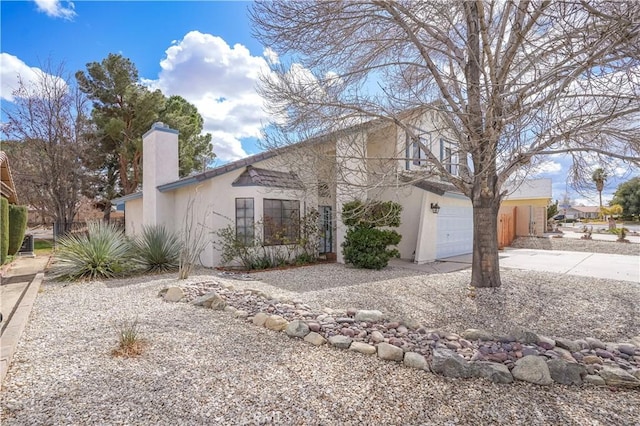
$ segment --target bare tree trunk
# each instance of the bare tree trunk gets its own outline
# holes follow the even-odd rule
[[[500,287],[501,283],[499,265],[499,258],[498,243],[496,235],[499,204],[489,197],[480,197],[473,201],[473,222],[474,232],[471,285],[478,288],[489,287]]]

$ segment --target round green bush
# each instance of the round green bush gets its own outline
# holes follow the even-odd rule
[[[394,257],[399,257],[399,251],[396,249],[389,249],[388,245],[396,245],[401,241],[401,236],[396,231],[365,227],[353,227],[347,230],[345,241],[342,245],[344,258],[346,263],[350,263],[359,268],[374,269],[378,270],[387,266],[390,259]]]

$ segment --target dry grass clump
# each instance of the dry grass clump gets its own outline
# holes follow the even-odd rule
[[[133,322],[125,321],[119,329],[119,338],[118,347],[112,350],[111,354],[115,357],[121,357],[130,358],[142,355],[147,345],[146,340],[142,339],[139,334],[138,323],[137,317]]]

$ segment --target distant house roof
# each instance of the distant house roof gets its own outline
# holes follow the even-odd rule
[[[301,189],[305,186],[294,172],[283,172],[270,170],[259,168],[250,165],[246,167],[246,169],[232,184],[232,186],[260,186],[281,188],[294,189]]]
[[[599,213],[601,209],[597,206],[572,206],[573,209],[580,212],[585,213]]]
[[[18,200],[16,191],[11,171],[9,164],[9,159],[5,152],[0,151],[0,178],[1,176],[0,185],[0,192],[2,197],[7,198],[10,204],[17,204]]]
[[[552,199],[552,183],[551,179],[544,179],[533,179],[527,180],[517,183],[509,183],[505,184],[505,190],[507,191],[506,200],[535,199]]]

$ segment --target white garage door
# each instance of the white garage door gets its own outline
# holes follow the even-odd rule
[[[440,259],[465,254],[471,253],[473,249],[473,219],[471,207],[448,207],[442,206],[437,216],[437,229],[436,258]]]

